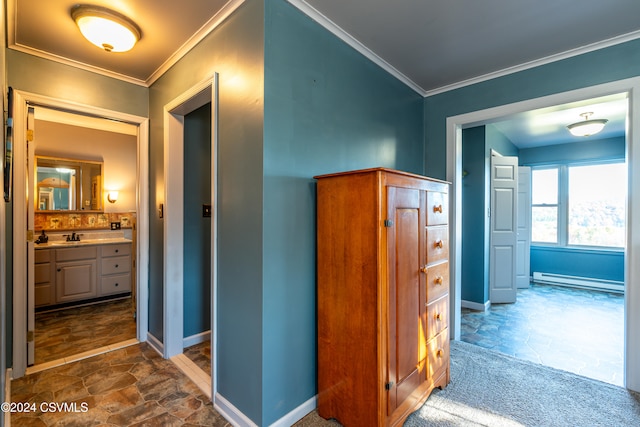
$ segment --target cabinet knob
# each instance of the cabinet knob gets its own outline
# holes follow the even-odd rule
[[[115,253],[118,253],[120,251],[117,249],[115,249]]]
[[[420,272],[424,273],[426,274],[428,270],[426,266],[424,266],[420,268]]]
[[[436,321],[440,321],[442,318],[441,313],[437,313],[436,315],[435,313],[435,317],[434,315]]]
[[[439,240],[435,242],[434,246],[437,248],[443,248],[443,241],[441,240]]]
[[[115,283],[115,287],[118,287],[119,285],[119,283]]]
[[[433,207],[433,211],[434,213],[438,212],[439,213],[443,213],[443,207],[440,203],[440,205],[436,206]]]
[[[120,266],[117,264],[115,264],[115,268],[118,268]]]
[[[60,272],[63,270],[60,268],[58,268],[57,271]]]
[[[438,349],[436,352],[436,357],[440,358],[444,356],[444,350],[442,349]]]
[[[444,277],[440,276],[436,278],[435,277],[434,281],[436,285],[442,285],[443,283],[443,278]]]

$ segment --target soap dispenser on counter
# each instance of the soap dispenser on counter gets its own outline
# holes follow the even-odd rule
[[[38,238],[35,242],[36,244],[47,243],[48,241],[48,237],[45,233],[45,232],[44,228],[41,232],[40,236]]]

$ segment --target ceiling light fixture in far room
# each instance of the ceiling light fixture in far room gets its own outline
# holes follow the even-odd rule
[[[572,134],[576,136],[590,136],[600,132],[608,121],[607,119],[588,119],[594,112],[586,112],[579,115],[584,118],[584,121],[574,123],[567,126],[567,127]]]
[[[85,38],[95,45],[108,52],[125,52],[132,49],[133,47],[141,37],[141,32],[137,25],[131,20],[125,16],[119,13],[103,7],[88,5],[76,5],[71,10],[71,15]]]

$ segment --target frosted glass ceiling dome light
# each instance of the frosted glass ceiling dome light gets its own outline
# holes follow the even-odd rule
[[[119,13],[103,7],[87,5],[75,5],[71,11],[71,15],[85,38],[95,45],[108,52],[124,52],[130,50],[141,37],[141,32],[135,23],[125,16]]]
[[[590,136],[600,132],[608,121],[607,119],[595,119],[589,120],[589,118],[594,112],[588,112],[580,114],[579,116],[584,117],[584,121],[574,123],[567,126],[567,127],[572,134],[576,136]]]

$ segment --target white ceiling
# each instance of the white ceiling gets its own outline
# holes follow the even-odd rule
[[[549,0],[527,1],[492,0],[287,0],[423,95],[427,95],[640,37],[640,0]],[[62,62],[146,86],[152,84],[161,74],[245,0],[91,0],[92,4],[108,7],[133,19],[142,30],[142,40],[128,53],[108,53],[98,49],[82,38],[68,12],[76,2],[69,0],[7,0],[8,40],[10,48]],[[527,144],[526,140],[569,142],[565,125],[581,119],[579,115],[587,107],[570,105],[522,115],[494,125],[517,144]],[[617,99],[613,106],[600,105],[597,109],[611,108],[617,113],[603,112],[610,121],[605,130],[624,132],[624,113],[619,111],[624,101]],[[600,118],[597,110],[592,118]]]

